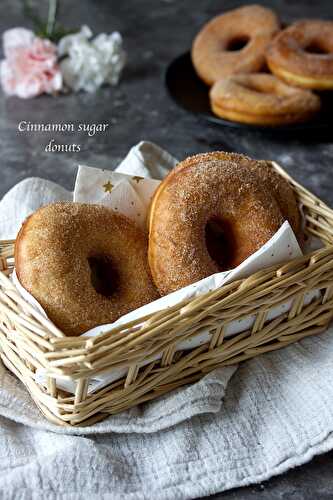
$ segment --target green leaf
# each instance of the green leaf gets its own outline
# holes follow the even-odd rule
[[[78,31],[78,29],[69,29],[65,28],[57,23],[56,18],[59,11],[60,6],[58,0],[49,0],[48,18],[46,22],[37,14],[30,1],[31,0],[22,0],[23,6],[24,15],[32,21],[34,26],[34,30],[37,36],[48,39],[57,44],[61,38],[67,35],[72,34]]]

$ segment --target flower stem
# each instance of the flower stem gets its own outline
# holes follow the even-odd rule
[[[57,0],[49,0],[48,18],[47,20],[46,33],[49,38],[52,36],[54,29],[56,19],[57,7]]]

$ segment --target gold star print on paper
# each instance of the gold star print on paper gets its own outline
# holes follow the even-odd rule
[[[133,176],[132,179],[136,182],[138,183],[145,178],[142,177],[140,176]]]
[[[108,182],[103,185],[104,191],[107,193],[111,193],[112,190],[114,186],[113,185],[109,180]]]

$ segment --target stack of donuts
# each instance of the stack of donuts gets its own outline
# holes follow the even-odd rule
[[[317,114],[321,107],[321,101],[318,91],[333,90],[333,21],[319,20],[300,20],[281,30],[278,16],[271,10],[258,4],[238,8],[214,18],[203,27],[194,40],[192,48],[192,61],[197,74],[210,88],[209,94],[211,108],[214,114],[224,119],[244,123],[268,126],[273,126],[307,121]]]
[[[16,275],[20,283],[42,306],[51,320],[67,335],[76,336],[96,326],[113,322],[123,315],[147,303],[218,272],[234,268],[255,252],[273,236],[285,220],[288,220],[296,236],[301,240],[301,216],[290,184],[273,170],[268,162],[255,160],[235,153],[213,152],[190,157],[179,163],[160,184],[153,195],[147,217],[147,232],[142,231],[128,218],[102,205],[61,202],[42,207],[26,219],[17,236],[15,247],[15,263]]]

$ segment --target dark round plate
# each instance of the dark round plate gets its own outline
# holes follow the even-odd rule
[[[333,128],[333,92],[329,93],[322,93],[322,111],[314,118],[308,122],[291,125],[282,125],[273,127],[244,124],[223,119],[214,115],[210,109],[209,99],[208,95],[209,87],[202,82],[196,74],[191,61],[190,52],[186,52],[175,59],[171,62],[167,69],[165,79],[166,86],[172,98],[179,106],[211,123],[238,129],[257,130],[270,133],[277,131],[284,134],[295,134],[310,132],[313,134],[318,135]]]

